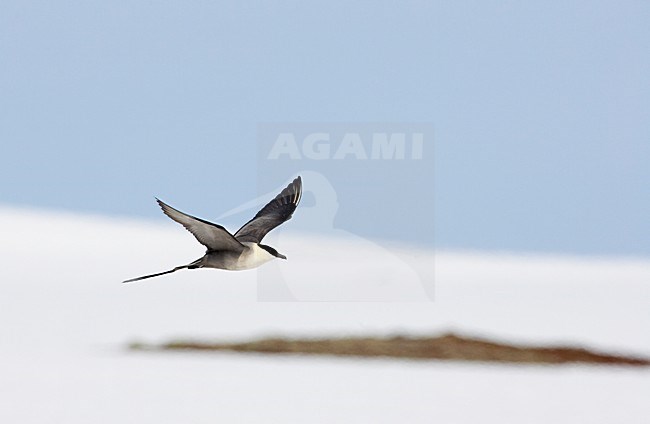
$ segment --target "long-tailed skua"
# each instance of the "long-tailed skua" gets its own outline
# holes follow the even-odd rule
[[[299,175],[272,200],[267,204],[249,221],[245,224],[233,235],[222,226],[184,213],[168,205],[160,200],[156,199],[163,211],[168,217],[182,225],[207,249],[204,256],[186,265],[178,266],[170,270],[126,280],[124,283],[136,281],[167,274],[183,269],[210,268],[229,270],[243,270],[255,268],[275,258],[287,259],[285,255],[280,254],[272,247],[260,243],[265,235],[278,226],[291,218],[301,198],[302,192],[302,181]]]

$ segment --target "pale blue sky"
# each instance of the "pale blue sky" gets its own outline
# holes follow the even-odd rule
[[[435,242],[437,247],[650,256],[650,5],[646,2],[301,2],[160,2],[4,1],[0,7],[0,204],[163,219],[152,200],[153,195],[172,200],[182,209],[210,218],[257,195],[257,125],[266,122],[430,122],[435,130],[435,185],[425,184],[421,190],[433,190],[434,205],[407,196],[404,202],[415,204],[422,220],[435,217]],[[369,221],[382,238],[384,222],[375,222]]]

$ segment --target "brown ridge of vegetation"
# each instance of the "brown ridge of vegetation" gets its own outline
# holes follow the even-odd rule
[[[544,347],[525,346],[494,342],[482,339],[465,337],[450,333],[435,337],[422,337],[398,336],[383,338],[367,337],[324,338],[304,339],[268,338],[246,342],[232,343],[211,343],[187,341],[177,341],[156,345],[149,345],[138,343],[131,344],[129,349],[136,350],[167,351],[225,351],[249,353],[278,354],[321,355],[357,357],[382,357],[427,360],[466,361],[529,364],[556,364],[579,363],[611,365],[650,366],[650,359],[607,354],[580,348],[560,346]]]

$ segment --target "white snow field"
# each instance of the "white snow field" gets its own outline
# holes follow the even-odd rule
[[[461,252],[430,252],[405,248],[401,255],[422,272],[435,273],[435,300],[418,302],[258,302],[257,271],[188,270],[132,284],[120,284],[124,279],[170,268],[200,257],[204,249],[178,225],[160,220],[153,223],[7,208],[0,209],[0,423],[156,423],[284,422],[461,423],[647,423],[650,416],[650,369],[645,368],[584,366],[519,366],[390,360],[256,355],[128,352],[125,348],[129,341],[160,342],[176,338],[238,340],[271,335],[306,336],[429,334],[452,330],[469,335],[533,344],[564,343],[650,357],[650,260],[634,259],[561,257]],[[267,268],[281,273],[294,300],[391,300],[426,300],[426,296],[392,286],[400,275],[381,280],[357,262],[344,265],[352,278],[333,280],[331,255],[364,258],[363,249],[379,248],[355,241],[291,235],[280,230],[275,247],[290,259]],[[273,283],[273,273],[261,270],[260,285]],[[390,288],[376,299],[363,292]]]

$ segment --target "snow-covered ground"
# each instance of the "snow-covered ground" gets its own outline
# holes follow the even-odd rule
[[[392,286],[396,278],[379,281],[367,262],[348,263],[350,278],[335,278],[325,258],[363,258],[380,248],[361,240],[320,239],[283,233],[272,244],[290,259],[256,272],[183,271],[156,279],[122,285],[124,279],[173,267],[199,257],[204,250],[179,226],[163,221],[154,223],[0,208],[0,423],[116,423],[313,422],[426,422],[449,423],[479,422],[576,423],[645,422],[650,414],[650,369],[577,366],[545,367],[431,363],[377,359],[370,360],[173,353],[161,354],[128,352],[123,347],[130,341],[160,342],[176,337],[229,340],[271,335],[315,335],[436,333],[447,330],[517,342],[564,343],[650,356],[650,260],[532,256],[470,252],[437,252],[403,249],[398,256],[410,266],[404,286]],[[258,302],[259,288],[282,281],[284,291],[273,292],[280,297],[289,293],[292,300],[353,300],[357,295],[366,300],[427,300],[426,290],[411,283],[417,278],[429,279],[435,274],[434,301],[404,302]],[[376,288],[383,294],[375,298],[363,294]],[[393,258],[391,270],[404,268]],[[314,273],[322,257],[322,272]]]

